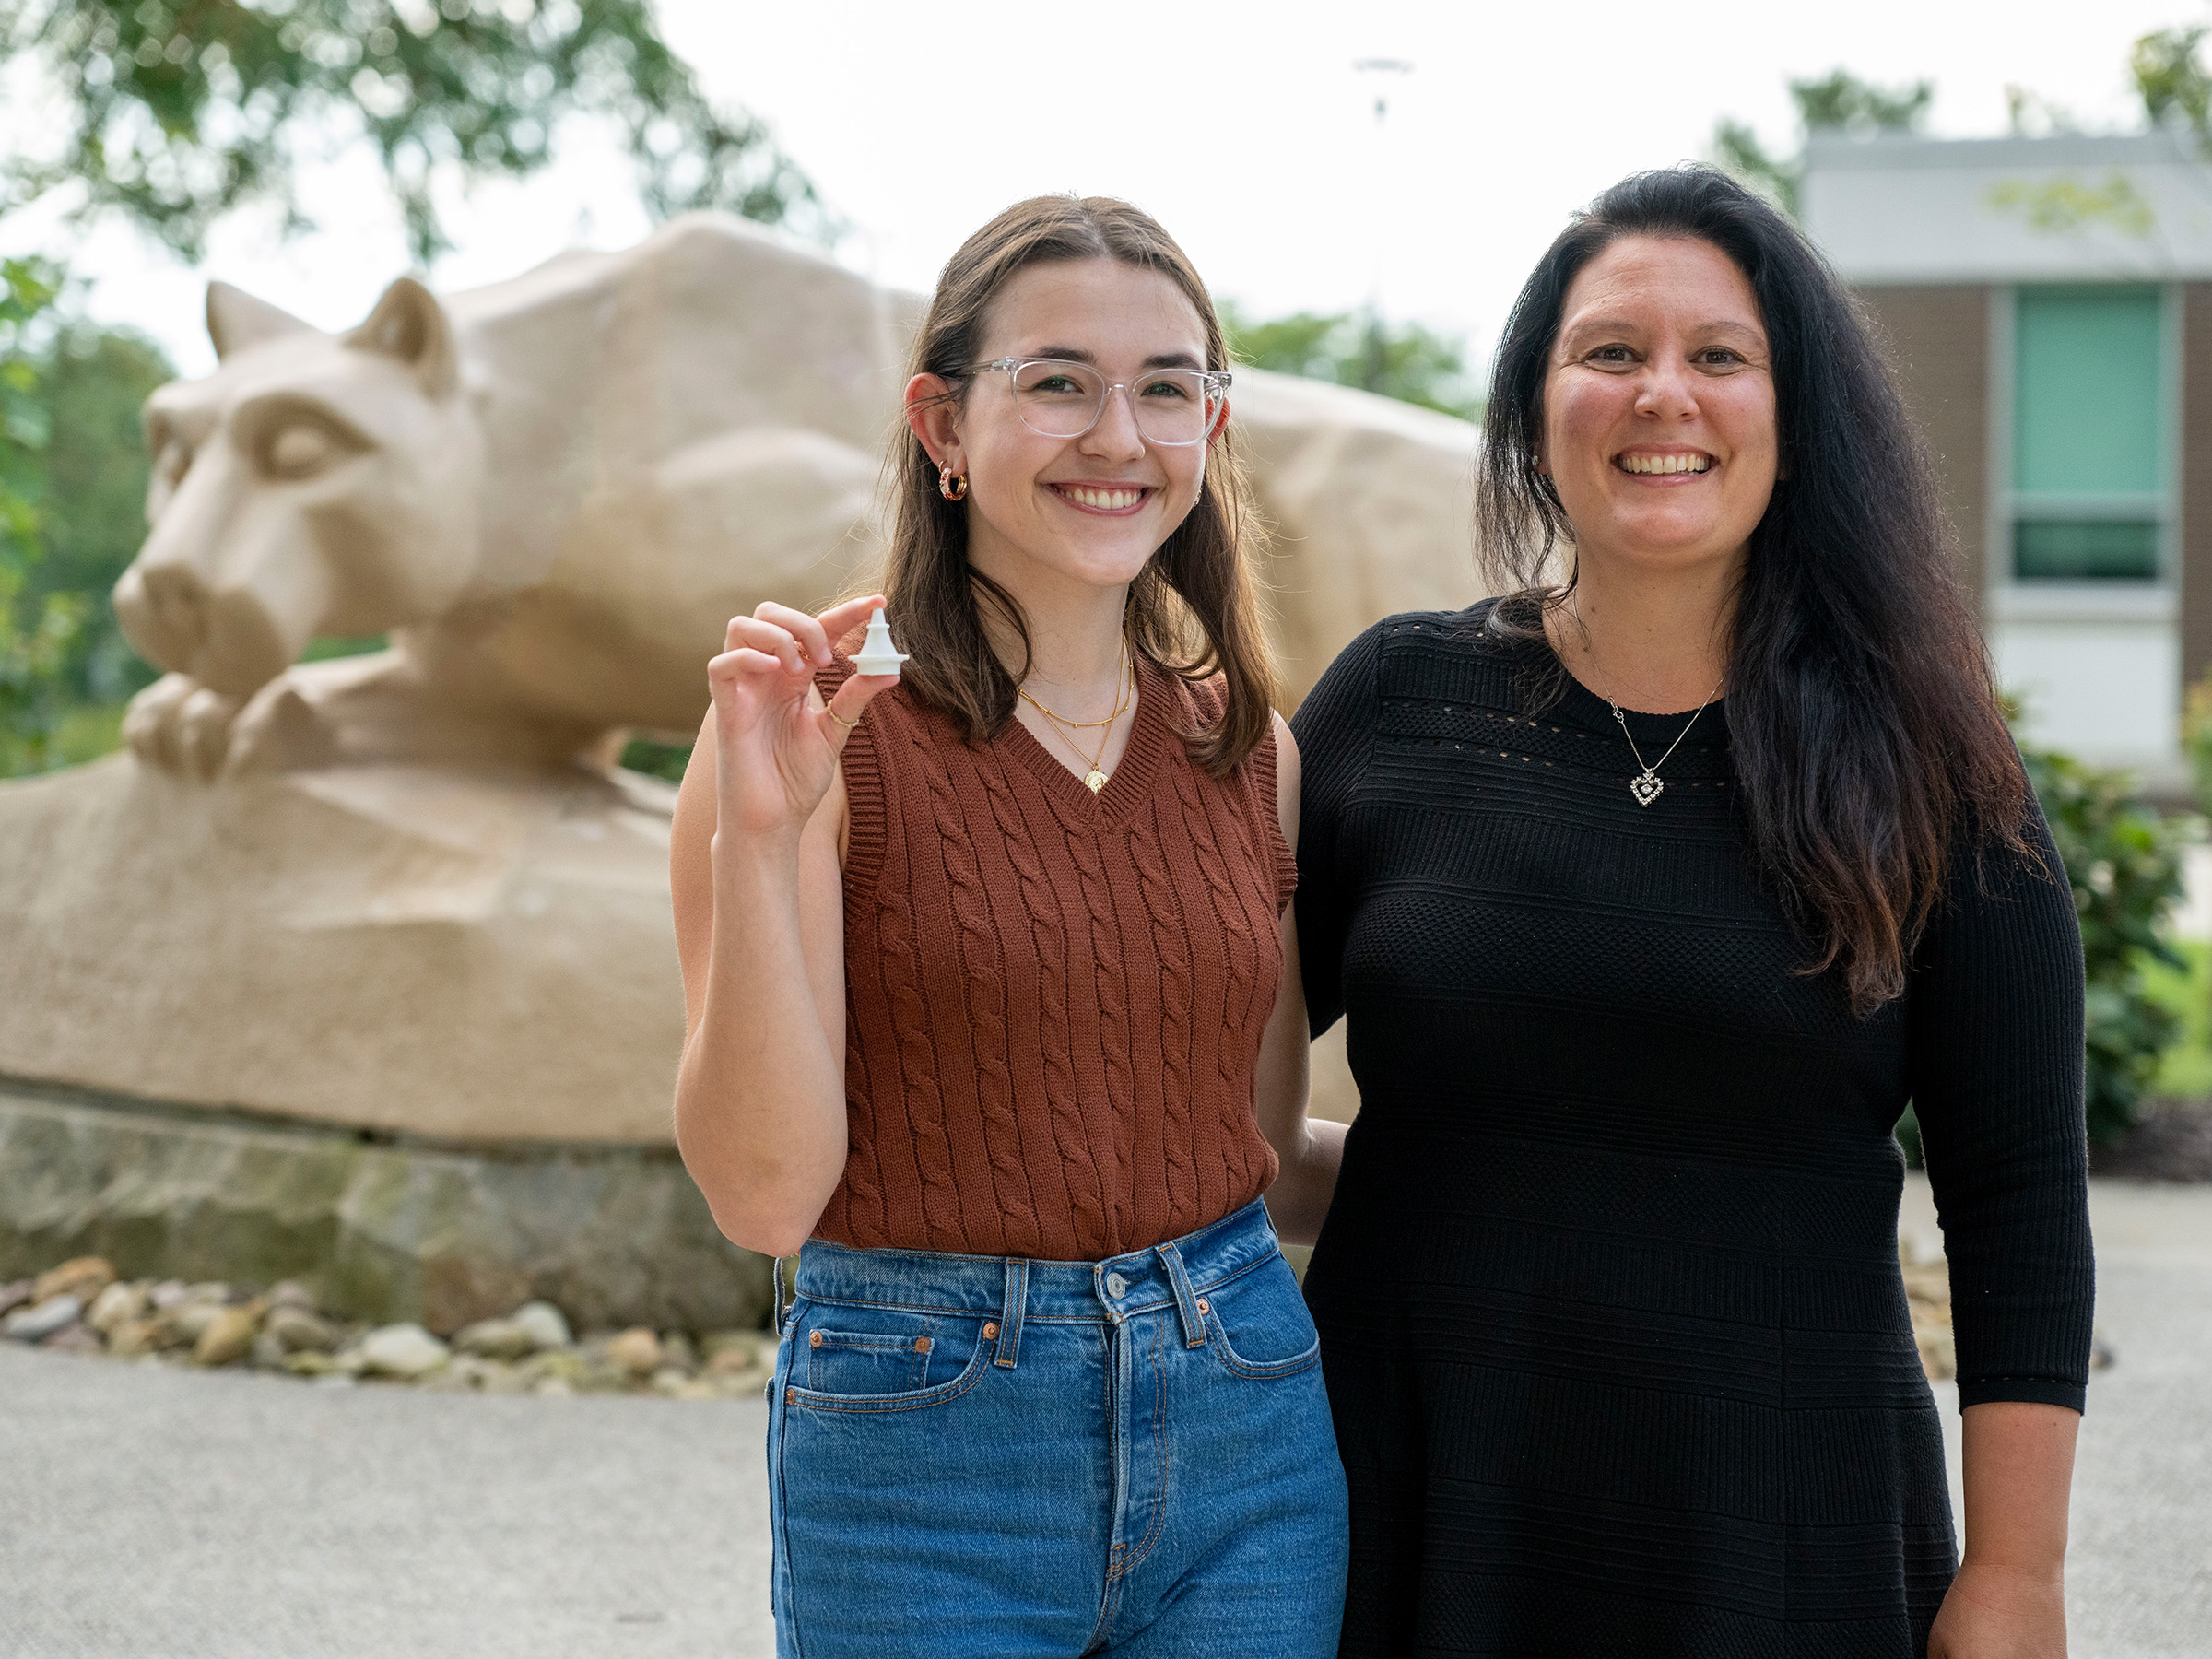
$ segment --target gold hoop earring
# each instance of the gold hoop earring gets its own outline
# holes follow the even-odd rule
[[[967,497],[970,486],[967,475],[953,476],[948,465],[942,465],[939,474],[939,493],[948,501],[958,502]]]

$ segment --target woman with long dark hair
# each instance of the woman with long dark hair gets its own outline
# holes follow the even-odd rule
[[[2066,881],[2002,720],[1974,618],[1953,581],[1928,465],[1863,313],[1794,226],[1727,178],[1689,167],[1629,178],[1576,218],[1542,258],[1514,307],[1496,363],[1477,493],[1481,551],[1500,596],[1462,613],[1393,617],[1348,647],[1294,720],[1305,768],[1298,922],[1314,1030],[1344,1016],[1362,1103],[1307,1283],[1352,1496],[1353,1562],[1342,1653],[2054,1658],[2065,1652],[2062,1571],[2073,1444],[2087,1378],[2093,1276],[2084,1182],[2082,955]],[[1965,1450],[1966,1559],[1956,1555],[1938,1418],[1914,1347],[1895,1245],[1902,1163],[1891,1126],[1915,1105],[1950,1256]]]
[[[769,1452],[778,1653],[823,1659],[924,1655],[1253,1653],[1313,1659],[1335,1649],[1344,1581],[1346,1502],[1310,1319],[1269,1220],[1309,1240],[1324,1206],[1342,1131],[1305,1123],[1305,1018],[1282,922],[1295,877],[1296,756],[1278,715],[1241,519],[1224,337],[1205,285],[1163,228],[1126,202],[1052,196],[1018,203],[971,236],[949,260],[913,347],[885,590],[814,616],[777,604],[733,620],[675,818],[671,864],[688,1017],[675,1126],[686,1162],[732,1240],[799,1261],[770,1398]],[[849,650],[879,606],[910,660]]]

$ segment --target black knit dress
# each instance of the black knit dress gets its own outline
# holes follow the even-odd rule
[[[1801,974],[1807,954],[1749,869],[1723,704],[1712,705],[1661,772],[1665,793],[1644,808],[1627,788],[1637,768],[1606,703],[1564,677],[1546,645],[1492,634],[1488,607],[1389,618],[1348,647],[1295,717],[1304,776],[1297,912],[1314,1031],[1344,1016],[1362,1103],[1307,1282],[1352,1500],[1352,1565],[1342,1653],[1902,1659],[1920,1653],[1957,1561],[1938,1418],[1915,1353],[1896,1251],[1902,1160],[1890,1129],[1909,1100],[1916,1105],[1951,1265],[1961,1406],[2006,1400],[2083,1405],[2094,1288],[2084,1180],[2082,954],[2069,892],[2039,817],[2034,828],[2050,876],[1994,856],[1978,880],[1969,861],[1917,952],[1906,997],[1854,1018],[1837,973]],[[1639,746],[1655,761],[1685,718],[1629,716]],[[1531,719],[1531,676],[1567,688]]]

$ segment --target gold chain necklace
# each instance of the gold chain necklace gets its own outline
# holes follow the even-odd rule
[[[1117,703],[1112,712],[1103,720],[1087,722],[1071,720],[1048,708],[1023,688],[1018,687],[1018,695],[1051,719],[1071,728],[1083,728],[1111,725],[1125,709],[1126,703],[1118,700],[1124,695],[1128,668],[1126,642],[1124,639],[1117,666]]]
[[[1096,795],[1106,786],[1110,775],[1101,768],[1104,750],[1111,743],[1112,728],[1129,706],[1129,700],[1134,690],[1135,676],[1127,662],[1124,643],[1123,672],[1117,677],[1117,702],[1112,713],[1102,721],[1075,722],[1059,715],[1025,691],[1017,692],[1049,720],[1055,734],[1087,767],[1082,782]],[[1059,729],[1063,727],[1105,727],[1096,750],[1087,756],[1072,736]]]

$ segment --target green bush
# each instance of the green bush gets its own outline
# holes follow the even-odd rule
[[[2068,877],[2082,935],[2086,978],[2088,1130],[2092,1142],[2109,1145],[2138,1121],[2171,1050],[2186,1036],[2175,988],[2189,984],[2192,964],[2163,934],[2165,918],[2182,895],[2183,827],[2136,796],[2129,772],[2090,767],[2069,756],[2023,746],[2023,759]],[[1921,1139],[1916,1117],[1909,1108],[1895,1130],[1911,1165],[1921,1164]]]
[[[2136,796],[2131,774],[2089,767],[2069,756],[2027,747],[2023,757],[2068,876],[2081,927],[2087,982],[2087,1070],[2088,1130],[2092,1140],[2108,1144],[2137,1121],[2166,1050],[2182,1035],[2181,1020],[2154,993],[2147,975],[2158,965],[2184,971],[2187,965],[2162,934],[2166,917],[2182,894],[2182,828]]]

